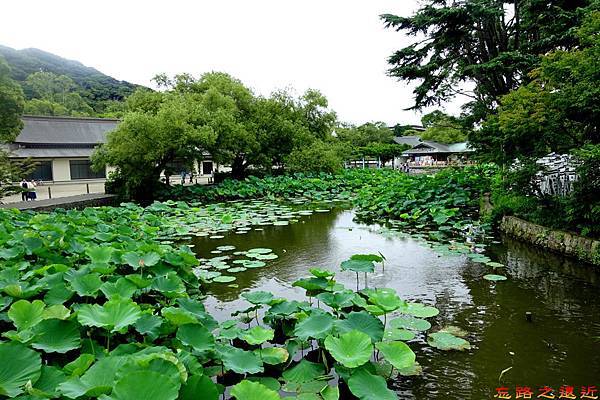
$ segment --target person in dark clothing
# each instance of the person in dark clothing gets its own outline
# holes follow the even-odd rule
[[[23,178],[20,184],[20,185],[23,190],[21,193],[22,197],[22,201],[27,201],[28,197],[27,186],[27,181],[24,179]]]

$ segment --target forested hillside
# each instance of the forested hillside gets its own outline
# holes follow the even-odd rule
[[[20,83],[23,88],[27,100],[38,99],[31,103],[26,111],[52,115],[62,114],[73,115],[82,115],[86,114],[97,115],[109,111],[116,106],[115,102],[119,102],[131,94],[138,86],[129,82],[117,80],[77,61],[67,59],[38,49],[32,48],[17,50],[0,45],[0,56],[4,57],[10,67],[13,79]],[[55,99],[50,98],[47,90],[40,92],[40,87],[50,88],[50,91],[62,90],[61,97],[65,92],[78,94],[86,104],[78,104],[78,98],[68,104],[56,104]],[[56,88],[57,84],[60,88]]]

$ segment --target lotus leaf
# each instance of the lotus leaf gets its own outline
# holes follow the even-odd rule
[[[428,321],[410,316],[403,316],[405,317],[400,317],[393,319],[389,321],[389,327],[399,329],[403,328],[411,330],[420,331],[425,331],[431,328],[431,324]]]
[[[324,374],[325,370],[322,364],[318,364],[310,362],[304,359],[303,358],[300,362],[293,367],[283,372],[282,375],[283,379],[289,382],[300,384],[312,381],[316,378],[321,376]]]
[[[36,325],[42,321],[45,304],[39,300],[35,300],[32,302],[25,300],[19,300],[12,304],[8,312],[8,316],[12,320],[14,325],[20,330],[26,330]]]
[[[77,313],[77,318],[80,324],[87,326],[101,327],[114,332],[120,331],[136,322],[141,316],[140,307],[135,303],[128,299],[115,299],[107,301],[103,306],[96,304],[91,305],[87,304],[83,304]]]
[[[360,366],[368,362],[372,354],[373,348],[370,337],[366,334],[357,330],[353,330],[339,336],[339,338],[330,335],[324,340],[325,348],[328,350],[335,360],[339,362],[346,367],[353,368]]]
[[[433,347],[437,348],[441,350],[467,350],[471,348],[470,343],[464,339],[455,336],[450,333],[446,332],[436,332],[428,335],[428,344]]]
[[[210,378],[205,375],[192,375],[180,389],[178,400],[197,400],[200,393],[203,400],[218,400],[219,396],[219,392],[215,383]]]
[[[35,383],[41,375],[41,359],[40,354],[20,344],[11,342],[0,343],[0,373],[0,394],[11,397],[15,397],[23,392],[23,387],[29,382]]]
[[[336,330],[341,333],[346,333],[354,330],[358,330],[367,334],[371,339],[373,343],[377,342],[382,340],[384,333],[384,326],[380,319],[373,316],[367,312],[361,311],[363,312],[351,312],[343,319],[336,321]]]
[[[249,329],[242,332],[241,337],[246,342],[251,345],[259,345],[265,342],[273,339],[274,335],[274,331],[271,329],[266,329],[259,326],[254,327]]]
[[[77,323],[73,321],[65,321],[57,319],[49,319],[40,322],[33,329],[34,337],[32,340],[32,347],[50,353],[52,352],[63,353],[80,347],[80,336],[79,327]]]
[[[387,388],[386,380],[379,376],[371,374],[363,368],[362,368],[355,371],[351,376],[347,383],[352,394],[361,400],[397,400],[397,396],[394,392]]]
[[[215,343],[214,338],[207,328],[200,324],[186,324],[179,326],[176,337],[184,344],[193,347],[195,351],[201,352],[213,350]]]
[[[289,357],[289,353],[285,348],[275,347],[269,347],[255,351],[255,354],[259,353],[258,354],[262,359],[264,363],[273,365],[277,365],[283,363],[287,361]]]
[[[408,345],[400,341],[396,341],[392,342],[382,342],[376,343],[376,347],[383,355],[387,361],[391,363],[396,369],[410,368],[414,363],[416,358],[415,354]]]
[[[223,364],[225,369],[233,371],[240,374],[247,374],[245,373],[254,374],[264,372],[263,363],[259,356],[250,351],[246,351],[229,346],[219,350]]]
[[[277,400],[281,398],[277,392],[270,389],[266,386],[260,383],[247,380],[244,380],[232,387],[231,394],[235,399],[240,400]]]
[[[484,275],[483,278],[490,281],[502,281],[507,280],[507,277],[502,275],[490,274],[486,274],[488,275]]]
[[[368,260],[361,260],[351,259],[341,263],[341,270],[349,270],[355,272],[374,272],[374,265],[372,261]]]
[[[319,339],[323,339],[330,333],[333,328],[333,318],[330,314],[320,311],[315,310],[306,318],[296,324],[294,334],[303,341],[309,338]]]
[[[243,292],[241,296],[245,298],[248,301],[253,304],[268,304],[272,301],[274,297],[272,293],[264,291],[253,291],[255,292],[250,292],[244,293]]]

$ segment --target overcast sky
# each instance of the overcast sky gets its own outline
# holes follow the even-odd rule
[[[17,49],[35,47],[90,66],[118,79],[151,86],[150,80],[156,73],[165,72],[169,74],[188,72],[196,76],[209,71],[225,71],[240,79],[257,93],[267,95],[277,88],[293,87],[298,94],[309,88],[318,89],[325,94],[340,120],[355,123],[383,121],[389,124],[402,123],[419,123],[420,115],[411,111],[402,111],[412,104],[412,90],[408,85],[386,75],[387,56],[411,41],[400,33],[385,29],[378,16],[383,13],[410,15],[417,5],[417,0],[216,0],[208,1],[160,0],[106,0],[99,2],[75,0],[14,0],[2,2],[2,22],[0,26],[0,43]],[[447,112],[457,113],[457,104],[447,105]]]

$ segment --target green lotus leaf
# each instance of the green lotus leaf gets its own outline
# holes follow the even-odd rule
[[[31,346],[36,349],[42,350],[48,353],[54,352],[59,353],[65,353],[68,351],[79,348],[81,340],[80,337],[79,325],[73,321],[65,321],[57,319],[49,319],[40,322],[32,329],[35,335],[32,341]]]
[[[285,381],[300,384],[312,381],[316,378],[322,376],[325,372],[325,367],[321,364],[313,363],[303,359],[293,367],[283,372],[282,376]]]
[[[166,307],[161,310],[161,315],[171,323],[175,325],[193,324],[199,322],[198,318],[191,312],[182,308],[170,307]]]
[[[77,318],[80,324],[86,326],[90,326],[101,327],[114,332],[120,331],[136,322],[141,316],[140,307],[134,302],[129,299],[115,299],[107,301],[103,306],[96,304],[91,305],[83,303],[77,313]]]
[[[18,300],[17,302],[13,303],[9,309],[8,314],[9,317],[18,330],[26,330],[38,324],[43,318],[43,313],[45,306],[44,302],[37,300],[30,302],[26,300]]]
[[[446,332],[458,337],[463,337],[467,336],[468,332],[463,329],[457,326],[447,325],[440,329],[438,332]]]
[[[324,342],[325,347],[333,357],[337,361],[348,368],[355,368],[368,362],[372,354],[373,348],[370,337],[366,334],[357,330],[353,330],[339,336],[339,338],[329,335]]]
[[[430,329],[431,325],[428,321],[410,316],[403,316],[405,317],[400,317],[393,319],[389,321],[389,327],[397,329],[403,329],[401,328],[417,331],[425,331]]]
[[[397,400],[398,398],[396,394],[387,387],[387,384],[385,379],[379,376],[371,374],[364,367],[353,372],[347,383],[352,394],[361,400]]]
[[[223,275],[213,278],[213,282],[223,283],[227,283],[232,282],[236,280],[236,277],[232,276],[224,275]]]
[[[483,278],[490,281],[502,281],[507,280],[507,277],[502,275],[490,274],[486,274],[488,275],[484,275]]]
[[[388,341],[406,341],[411,340],[415,338],[415,334],[411,331],[399,328],[388,328],[384,333],[383,340]]]
[[[58,385],[66,381],[67,377],[59,368],[51,366],[43,365],[41,371],[40,377],[30,390],[28,387],[28,392],[33,396],[40,398],[54,398],[61,397],[57,390]]]
[[[294,282],[292,286],[296,287],[300,287],[308,291],[312,291],[325,290],[331,287],[331,283],[328,279],[322,278],[318,278],[314,277],[312,278],[306,278],[300,279]]]
[[[315,310],[306,318],[298,322],[295,327],[294,334],[302,340],[307,340],[308,338],[323,339],[330,333],[333,328],[333,317],[327,313],[319,310]]]
[[[74,292],[63,282],[53,285],[46,293],[44,297],[44,302],[48,305],[55,305],[62,304],[68,300],[73,296]]]
[[[65,396],[74,399],[83,396],[97,397],[101,395],[110,393],[115,383],[115,378],[118,370],[127,363],[130,357],[124,356],[110,356],[99,360],[92,365],[81,377],[74,377],[62,383],[58,387],[59,391]]]
[[[247,268],[261,268],[267,265],[266,264],[266,263],[262,261],[258,260],[244,260],[243,266]]]
[[[159,336],[160,332],[160,327],[162,326],[163,320],[162,318],[156,315],[155,315],[145,313],[134,323],[134,327],[136,331],[143,335],[147,335],[150,339],[155,339]]]
[[[240,338],[246,342],[251,345],[259,345],[263,343],[273,339],[274,335],[274,331],[271,329],[266,329],[260,326],[256,326],[242,332]]]
[[[247,253],[258,254],[267,254],[272,252],[272,249],[266,248],[255,248],[248,250]]]
[[[128,279],[123,277],[122,277],[113,282],[107,282],[103,283],[100,289],[106,298],[110,300],[116,297],[127,298],[131,298],[138,288],[135,284]]]
[[[61,304],[58,305],[55,305],[45,308],[43,312],[43,319],[57,319],[64,320],[70,317],[70,310]]]
[[[337,310],[347,307],[351,307],[353,305],[352,301],[354,298],[355,293],[349,290],[338,292],[333,293],[329,292],[320,293],[316,296],[318,299],[331,307]]]
[[[179,297],[184,295],[186,289],[181,278],[179,278],[175,272],[171,272],[163,276],[158,276],[152,281],[151,288],[159,292],[168,298],[172,298]]]
[[[72,288],[76,291],[79,296],[85,296],[96,297],[96,294],[102,285],[103,283],[101,279],[99,274],[95,273],[89,273],[91,274],[80,275],[73,278],[70,282]]]
[[[400,369],[408,368],[412,366],[416,359],[415,353],[410,348],[410,347],[403,342],[399,341],[395,341],[393,342],[384,342],[376,343],[376,347],[383,355],[387,361],[391,363],[395,368]]]
[[[41,359],[40,354],[20,344],[12,342],[0,343],[0,373],[0,395],[11,397],[15,397],[23,392],[23,387],[29,382],[35,383],[41,375]]]
[[[335,272],[334,272],[324,269],[313,268],[308,271],[314,276],[318,278],[328,278],[333,277],[335,276]]]
[[[237,273],[246,271],[248,269],[245,267],[233,267],[235,268],[231,268],[227,269],[227,272],[232,273]]]
[[[356,254],[350,257],[351,260],[365,261],[378,262],[382,262],[384,259],[381,255],[369,254]]]
[[[80,355],[77,359],[67,364],[63,367],[63,371],[67,374],[71,376],[76,376],[74,377],[80,376],[87,371],[90,366],[94,363],[95,359],[94,355],[90,354],[84,354],[86,353]]]
[[[89,247],[85,249],[85,253],[90,259],[93,264],[107,264],[111,259],[114,250],[112,247],[102,246],[96,247]]]
[[[426,306],[420,303],[407,303],[399,310],[405,314],[409,314],[415,317],[422,318],[428,318],[433,317],[439,314],[439,310],[437,308],[430,306]]]
[[[386,313],[391,312],[398,309],[405,303],[399,298],[394,290],[390,289],[383,288],[370,291],[368,295],[368,301],[381,309]]]
[[[135,252],[128,252],[123,255],[121,259],[123,263],[127,264],[136,270],[141,267],[148,267],[156,265],[160,260],[160,255],[154,252],[144,253],[146,254],[141,255]]]
[[[362,311],[360,312],[352,312],[346,315],[344,319],[336,321],[336,328],[339,333],[346,333],[353,330],[357,330],[367,334],[371,339],[373,343],[377,342],[382,340],[384,332],[384,326],[380,319],[375,317],[367,312]]]
[[[141,399],[164,400],[177,400],[180,384],[167,376],[150,370],[146,371],[141,371],[129,372],[116,382],[111,394],[110,399],[119,400],[137,400]]]
[[[235,399],[240,400],[277,400],[282,399],[277,392],[270,389],[261,383],[244,380],[233,386],[231,390],[231,394]]]
[[[215,345],[214,337],[207,328],[200,324],[185,324],[180,326],[179,327],[176,336],[180,341],[186,345],[190,346],[199,352],[203,352],[213,350]]]
[[[219,350],[224,367],[228,370],[231,370],[240,374],[247,374],[245,373],[254,374],[264,372],[263,363],[259,356],[250,351],[246,351],[229,346]]]
[[[340,395],[338,386],[333,386],[327,385],[327,386],[323,388],[320,392],[321,397],[325,400],[338,400]]]
[[[276,379],[271,377],[247,377],[246,380],[260,383],[272,390],[277,392],[280,390],[281,386],[280,382]]]
[[[341,270],[347,270],[355,272],[374,272],[374,265],[372,261],[368,260],[361,260],[351,259],[345,261],[341,263]]]
[[[446,332],[436,332],[428,335],[427,341],[430,346],[437,348],[441,350],[457,350],[461,351],[471,349],[470,343],[466,340],[455,336],[450,333]]]
[[[38,237],[30,236],[26,236],[28,237],[24,237],[22,241],[29,254],[43,247],[43,240]]]
[[[241,296],[243,297],[248,301],[253,304],[268,304],[272,301],[274,297],[272,293],[264,291],[255,291],[253,292],[242,293]]]
[[[230,251],[235,250],[236,247],[232,245],[222,245],[224,246],[219,246],[218,245],[217,250],[224,251]]]
[[[492,261],[489,261],[485,263],[486,265],[495,269],[496,268],[502,268],[507,266],[501,263]]]
[[[274,303],[268,311],[269,314],[275,315],[279,315],[288,316],[297,312],[300,310],[300,302],[294,300],[290,301],[285,300],[275,304]]]
[[[271,347],[262,349],[255,350],[255,354],[259,355],[263,362],[267,364],[276,365],[283,363],[288,360],[289,356],[287,349],[278,347]]]
[[[219,400],[219,392],[215,383],[210,378],[205,375],[192,375],[180,389],[178,400],[198,400],[201,393],[201,400]]]

